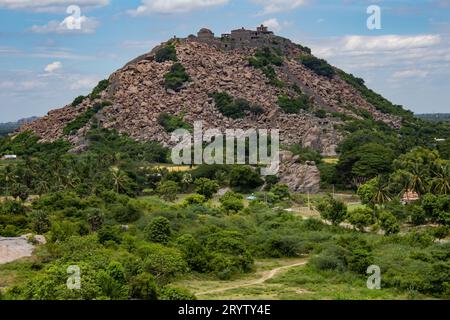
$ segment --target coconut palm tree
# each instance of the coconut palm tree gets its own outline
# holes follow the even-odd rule
[[[437,163],[433,171],[434,176],[432,180],[431,181],[431,188],[434,193],[439,194],[445,195],[450,194],[450,167],[449,163]]]

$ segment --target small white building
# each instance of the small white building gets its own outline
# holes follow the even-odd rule
[[[17,155],[5,155],[1,158],[4,160],[17,160]]]

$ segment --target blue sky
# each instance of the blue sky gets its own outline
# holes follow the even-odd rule
[[[419,113],[432,112],[450,112],[450,0],[424,0],[420,1],[388,0],[162,0],[0,0],[0,122],[11,121],[24,117],[45,115],[49,110],[64,106],[81,94],[87,94],[98,81],[106,77],[132,59],[175,35],[183,37],[196,32],[202,27],[207,27],[219,34],[241,26],[252,28],[264,22],[278,34],[312,48],[314,54],[345,70],[365,79],[369,86],[393,101]],[[367,7],[374,4],[380,6],[382,29],[369,31],[366,22],[368,18]],[[69,5],[78,5],[81,10],[81,30],[69,30],[71,16],[66,11]]]

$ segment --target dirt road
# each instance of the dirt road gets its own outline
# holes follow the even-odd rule
[[[201,296],[218,293],[230,290],[248,287],[256,285],[262,284],[271,279],[281,272],[295,267],[306,265],[307,260],[303,259],[301,261],[297,261],[285,266],[275,268],[271,270],[265,271],[261,273],[261,277],[257,279],[244,282],[234,285],[207,291],[203,292],[199,292],[194,295]]]

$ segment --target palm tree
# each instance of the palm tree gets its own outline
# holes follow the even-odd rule
[[[374,186],[374,192],[371,201],[374,205],[380,205],[382,206],[392,200],[392,196],[390,192],[388,182],[383,180],[382,177],[378,177],[378,181],[377,182]]]
[[[434,177],[431,182],[431,187],[433,192],[437,194],[440,194],[445,195],[450,194],[450,167],[449,163],[437,163],[433,171]]]
[[[3,180],[5,184],[5,197],[8,197],[9,195],[9,190],[10,184],[15,183],[17,179],[17,177],[15,173],[10,166],[7,166],[2,173],[1,180]]]
[[[415,192],[420,195],[426,193],[427,185],[426,181],[424,180],[424,176],[425,176],[421,169],[419,162],[415,162],[412,166],[410,171],[408,171],[408,189]]]
[[[129,178],[127,174],[119,169],[111,169],[110,172],[111,172],[111,176],[113,180],[114,191],[118,194],[121,189],[125,189],[125,187],[127,183],[129,180]]]

